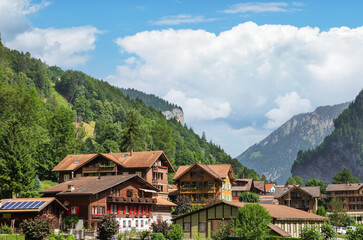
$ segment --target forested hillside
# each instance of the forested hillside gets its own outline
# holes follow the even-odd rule
[[[218,146],[201,138],[185,125],[183,126],[174,119],[167,121],[160,112],[137,99],[133,100],[123,94],[120,90],[103,81],[95,79],[79,71],[64,71],[57,67],[49,67],[39,60],[32,58],[29,53],[23,53],[5,48],[0,41],[0,185],[3,192],[12,191],[22,196],[30,196],[34,179],[37,174],[41,179],[56,180],[58,176],[50,171],[56,164],[68,154],[128,151],[132,148],[136,151],[147,150],[164,150],[176,168],[182,164],[190,164],[196,161],[209,164],[220,163],[231,163],[237,176],[249,176],[257,179],[258,175],[252,170],[246,168],[228,155]],[[95,125],[92,134],[86,134],[85,125]]]
[[[344,169],[345,168],[349,169],[353,175],[359,177],[360,180],[363,180],[363,89],[356,98],[354,102],[350,104],[348,108],[341,113],[338,118],[334,120],[335,130],[328,136],[324,140],[319,146],[312,150],[304,151],[299,151],[297,158],[292,168],[292,174],[301,176],[304,179],[309,179],[314,178],[322,180],[327,183],[331,182],[335,173]]]
[[[145,105],[150,106],[159,111],[171,111],[175,108],[182,110],[182,108],[181,107],[167,101],[153,94],[148,94],[138,90],[134,89],[126,88],[128,89],[122,88],[119,89],[123,92],[124,96],[128,96],[133,100],[140,99]]]

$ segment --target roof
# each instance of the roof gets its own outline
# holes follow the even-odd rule
[[[0,200],[1,204],[1,206],[4,206],[5,203],[18,202],[29,202],[33,201],[36,202],[36,201],[40,202],[45,201],[45,203],[36,208],[28,209],[4,209],[0,208],[0,213],[7,213],[26,212],[39,212],[47,206],[53,202],[57,202],[60,206],[62,208],[65,210],[67,210],[67,208],[55,198],[53,197],[43,197],[41,198],[26,198],[6,199],[2,199]]]
[[[253,182],[254,188],[255,188],[259,190],[260,191],[265,192],[265,182],[263,181],[255,181]]]
[[[363,188],[363,183],[348,183],[346,184],[329,184],[327,187],[326,191],[350,191],[359,190],[362,186]]]
[[[269,224],[268,227],[275,232],[281,236],[286,237],[291,237],[291,234],[290,234],[277,226],[273,224]]]
[[[232,186],[232,191],[250,191],[252,184],[253,179],[236,179],[235,182],[246,182],[246,185],[244,186]]]
[[[265,184],[265,190],[266,192],[270,192],[270,191],[273,187],[274,186],[276,185],[274,184]]]
[[[177,205],[171,202],[164,198],[160,197],[156,197],[157,201],[156,205],[157,203],[157,205],[166,206],[177,206]]]
[[[320,188],[319,186],[307,187],[303,187],[295,186],[293,187],[280,187],[276,188],[274,196],[275,198],[279,198],[286,194],[287,193],[294,189],[299,189],[309,195],[314,198],[320,198]]]
[[[68,155],[51,171],[73,171],[84,165],[97,157],[102,157],[112,161],[117,164],[126,168],[140,168],[151,167],[155,162],[155,161],[161,157],[165,159],[168,163],[169,172],[176,172],[170,163],[170,162],[166,156],[163,151],[145,151],[141,152],[133,152],[131,156],[130,152],[116,153],[108,153],[88,154],[72,155]]]
[[[232,171],[232,175],[234,179],[234,173],[231,164],[223,164],[209,165],[205,165],[200,163],[196,163],[192,165],[180,165],[173,179],[174,181],[178,179],[195,166],[197,166],[201,168],[211,175],[213,177],[216,179],[220,179],[221,180],[228,177],[229,172]]]
[[[102,178],[96,177],[85,177],[75,178],[69,181],[61,183],[57,185],[42,191],[41,194],[50,193],[55,193],[58,195],[82,195],[80,194],[92,195],[103,191],[113,187],[121,183],[125,182],[129,180],[138,181],[146,185],[150,189],[157,191],[160,191],[155,187],[142,178],[135,174],[129,175],[104,176],[100,177]],[[69,185],[74,185],[74,191],[67,191]]]
[[[259,204],[262,206],[267,210],[272,218],[276,220],[300,221],[326,221],[329,219],[325,217],[324,217],[297,209],[283,205],[267,204]],[[225,204],[236,207],[242,207],[246,204],[250,204],[251,203],[225,201],[223,202],[217,203],[211,206],[206,207],[196,211],[179,216],[173,219],[173,221],[178,219],[198,212],[215,206],[221,204]]]
[[[273,204],[274,202],[274,196],[272,195],[269,196],[267,195],[263,196],[259,196],[260,202],[262,204]]]

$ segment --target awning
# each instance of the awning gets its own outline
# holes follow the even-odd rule
[[[158,193],[154,190],[146,189],[139,188],[139,190],[141,190],[145,192]]]

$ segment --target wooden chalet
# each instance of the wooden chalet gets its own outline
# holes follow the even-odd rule
[[[320,192],[320,187],[306,187],[294,186],[292,187],[288,186],[283,187],[277,187],[275,191],[274,198],[278,200],[278,204],[284,205],[302,210],[310,212],[316,211],[318,207],[318,201],[321,197]]]

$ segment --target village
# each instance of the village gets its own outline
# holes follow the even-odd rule
[[[316,214],[321,199],[337,198],[343,201],[344,209],[349,216],[353,217],[356,223],[362,223],[363,210],[363,183],[331,184],[326,188],[327,195],[321,194],[319,186],[304,187],[297,185],[285,185],[267,184],[263,181],[255,181],[251,179],[236,179],[232,166],[228,164],[204,165],[198,162],[191,165],[180,165],[176,172],[163,151],[151,151],[137,152],[131,151],[120,153],[108,153],[69,155],[62,160],[52,171],[59,174],[59,184],[42,191],[42,197],[36,198],[12,198],[0,200],[0,226],[6,224],[14,230],[19,228],[24,220],[44,216],[52,220],[54,231],[59,233],[65,230],[74,235],[75,239],[96,239],[100,223],[105,216],[113,216],[118,223],[117,233],[152,231],[152,225],[162,224],[179,225],[183,231],[183,239],[211,238],[213,233],[219,231],[222,225],[237,217],[240,208],[249,203],[241,201],[241,194],[248,192],[258,195],[260,205],[267,210],[272,219],[268,226],[271,236],[275,236],[299,238],[305,225],[316,226],[320,230],[323,224],[329,221],[328,217],[320,216]],[[174,215],[181,199],[189,199],[193,208],[186,213]],[[173,184],[169,184],[168,176],[174,173]],[[78,219],[73,222],[69,219]]]

